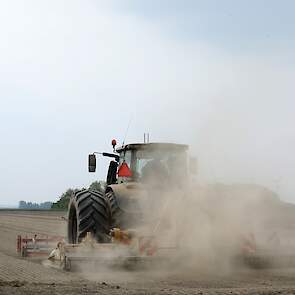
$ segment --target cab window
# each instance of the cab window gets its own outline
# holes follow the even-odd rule
[[[118,164],[122,164],[125,161],[129,168],[131,168],[131,157],[132,155],[130,149],[129,151],[125,151],[125,154],[123,151],[120,157],[120,163]]]

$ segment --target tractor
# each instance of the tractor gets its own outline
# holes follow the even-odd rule
[[[96,152],[89,155],[88,162],[89,172],[96,172],[96,154],[111,158],[107,174],[106,185],[104,191],[82,190],[75,193],[70,200],[68,214],[68,243],[65,247],[65,255],[63,261],[64,269],[70,269],[74,261],[97,261],[102,262],[109,257],[111,264],[116,261],[123,262],[152,261],[171,262],[171,256],[175,263],[192,263],[192,256],[199,263],[205,259],[207,263],[215,263],[221,265],[228,263],[253,267],[266,267],[283,264],[288,265],[295,261],[293,253],[284,254],[283,258],[268,245],[260,245],[253,234],[247,230],[251,227],[251,220],[241,226],[234,217],[232,223],[230,217],[235,215],[235,211],[227,210],[233,202],[239,203],[239,198],[226,197],[226,192],[218,189],[217,198],[213,192],[214,187],[198,188],[195,183],[190,183],[191,177],[197,173],[196,159],[188,157],[188,146],[183,144],[163,143],[139,143],[129,144],[116,148],[116,141],[112,140],[113,153],[100,153]]]
[[[113,152],[94,152],[88,156],[88,170],[92,173],[96,171],[96,155],[100,155],[111,159],[108,169],[105,188],[98,190],[85,189],[75,192],[69,201],[67,224],[67,244],[60,236],[43,239],[17,237],[17,246],[18,252],[27,256],[41,254],[41,245],[36,249],[36,242],[46,244],[58,240],[58,245],[55,251],[53,265],[66,270],[75,269],[74,265],[79,268],[84,261],[88,266],[95,265],[130,266],[160,262],[161,266],[166,265],[168,269],[176,267],[179,263],[188,265],[194,263],[224,266],[228,262],[234,265],[258,268],[271,267],[289,267],[295,265],[294,247],[288,243],[281,244],[278,235],[275,231],[269,236],[263,223],[263,228],[257,226],[254,219],[259,220],[258,202],[251,203],[245,196],[251,195],[253,200],[259,200],[260,192],[247,192],[243,186],[239,185],[222,188],[214,186],[202,187],[190,182],[191,177],[197,173],[196,159],[188,157],[188,145],[168,143],[132,143],[116,147],[116,141],[112,140]],[[268,207],[279,211],[285,209],[285,204],[273,198]],[[266,220],[274,220],[272,214]],[[264,210],[267,204],[263,202]],[[51,253],[48,259],[53,259]],[[241,215],[237,218],[238,211]]]
[[[116,141],[112,140],[113,153],[100,153],[96,152],[88,156],[88,170],[92,173],[96,171],[96,154],[111,158],[108,169],[106,181],[106,187],[104,191],[82,190],[75,193],[70,200],[68,212],[68,242],[71,244],[78,244],[90,233],[93,238],[99,243],[107,243],[111,241],[110,233],[114,228],[126,230],[140,226],[143,222],[143,216],[150,216],[156,210],[163,207],[160,196],[162,192],[169,190],[175,190],[184,191],[189,181],[189,173],[196,173],[196,160],[192,157],[189,162],[188,145],[169,143],[134,143],[116,147]]]

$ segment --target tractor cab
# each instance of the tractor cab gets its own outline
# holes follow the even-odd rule
[[[165,184],[168,182],[178,181],[187,177],[187,154],[188,146],[168,143],[149,143],[145,144],[130,144],[116,150],[120,154],[117,183],[119,183],[131,181],[145,183],[160,183]]]
[[[141,143],[129,144],[116,148],[115,147],[115,142],[112,142],[114,150],[114,154],[105,153],[101,153],[102,155],[114,158],[110,163],[107,176],[107,185],[129,182],[152,183],[166,185],[181,184],[188,178],[189,170],[194,173],[195,167],[192,170],[194,159],[189,164],[188,159],[188,146],[183,144],[163,143]],[[89,156],[89,172],[95,172],[96,162],[95,153]]]

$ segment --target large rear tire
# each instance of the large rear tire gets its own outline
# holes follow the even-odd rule
[[[109,238],[108,234],[110,230],[110,221],[111,223],[109,204],[105,196],[102,192],[86,190],[81,190],[83,191],[76,192],[72,197],[69,204],[68,217],[68,242],[74,244],[81,242],[89,231],[95,239],[99,242],[108,242]]]

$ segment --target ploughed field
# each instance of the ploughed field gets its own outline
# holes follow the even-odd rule
[[[295,294],[295,269],[281,270],[258,270],[222,271],[209,274],[202,270],[181,272],[172,269],[169,274],[158,271],[114,271],[99,269],[95,273],[91,272],[72,273],[46,267],[39,261],[19,258],[16,254],[16,238],[17,234],[28,235],[65,235],[66,223],[62,218],[65,214],[61,212],[37,211],[0,210],[0,294],[120,294]]]

